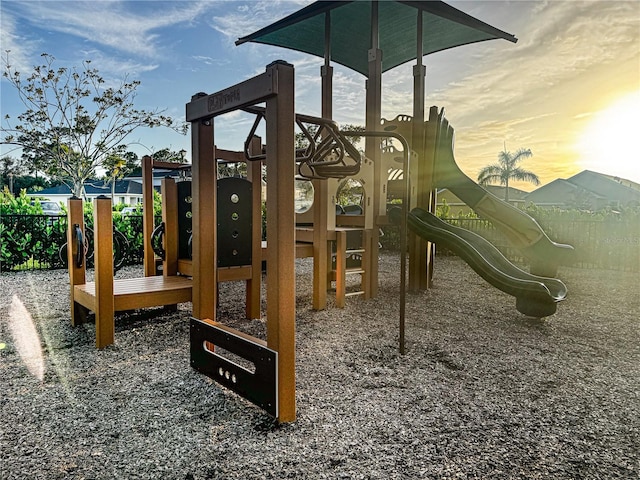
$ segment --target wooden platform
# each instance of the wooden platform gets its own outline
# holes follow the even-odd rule
[[[191,302],[192,294],[192,279],[181,276],[173,276],[167,277],[157,276],[128,279],[118,279],[113,281],[114,299],[114,311],[120,311],[187,302]],[[95,282],[89,282],[84,284],[74,286],[74,300],[88,309],[94,311],[96,303]]]
[[[113,343],[115,330],[114,319],[114,312],[158,306],[173,305],[179,303],[192,301],[192,280],[186,277],[178,276],[164,277],[160,276],[113,280],[113,295],[103,295],[101,300],[96,294],[96,283],[92,282],[73,286],[74,311],[79,312],[75,324],[83,322],[86,317],[86,313],[81,313],[83,306],[85,311],[91,311],[95,313],[96,336],[96,347],[102,348]]]

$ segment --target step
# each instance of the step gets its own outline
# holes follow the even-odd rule
[[[365,292],[363,291],[354,291],[356,292],[351,292],[345,293],[345,297],[349,297],[353,296],[364,295]]]
[[[345,275],[364,274],[365,272],[365,270],[361,268],[349,268],[345,270]]]

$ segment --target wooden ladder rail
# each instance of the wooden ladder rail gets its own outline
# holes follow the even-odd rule
[[[334,272],[336,285],[336,306],[339,308],[344,308],[347,297],[354,296],[363,295],[365,299],[370,298],[371,294],[370,286],[367,280],[367,275],[369,271],[369,259],[368,252],[370,251],[372,234],[369,230],[362,230],[362,244],[361,248],[349,249],[347,243],[347,231],[343,230],[336,230],[336,267]],[[351,275],[361,275],[362,281],[360,290],[352,292],[346,292],[346,278]],[[353,254],[361,254],[362,258],[360,267],[347,268],[347,258]]]

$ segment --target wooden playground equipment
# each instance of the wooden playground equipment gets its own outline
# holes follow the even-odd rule
[[[113,225],[111,199],[107,197],[99,197],[94,202],[94,282],[86,282],[86,264],[84,260],[84,224],[82,200],[73,198],[68,201],[68,215],[69,227],[67,235],[69,275],[70,275],[71,321],[74,326],[85,322],[88,311],[95,312],[96,336],[96,347],[102,348],[114,342],[114,312],[157,306],[173,305],[191,300],[192,283],[190,278],[176,275],[148,276],[132,279],[114,279],[113,252]]]
[[[399,342],[404,354],[404,304],[407,251],[411,259],[408,278],[409,290],[428,289],[432,273],[433,247],[424,235],[406,235],[410,204],[427,214],[435,209],[435,186],[450,179],[452,153],[441,150],[438,136],[443,123],[431,113],[425,123],[423,55],[446,48],[495,38],[516,39],[441,2],[318,2],[237,42],[255,41],[294,48],[303,22],[319,44],[311,53],[323,56],[321,118],[294,113],[294,66],[280,60],[270,64],[262,74],[212,94],[197,93],[186,106],[186,120],[191,123],[192,143],[191,182],[163,179],[163,248],[153,253],[152,167],[169,167],[144,158],[144,198],[145,278],[128,281],[114,280],[111,260],[111,205],[103,199],[96,201],[96,283],[85,283],[84,266],[78,262],[82,248],[82,205],[78,199],[69,202],[68,250],[71,282],[72,322],[76,324],[83,320],[87,309],[96,312],[97,346],[113,343],[113,311],[192,300],[193,310],[190,333],[191,366],[256,404],[284,423],[295,420],[295,257],[313,257],[313,309],[325,309],[331,281],[336,284],[336,306],[343,307],[348,295],[377,296],[379,228],[389,224],[387,201],[393,190],[402,200]],[[339,46],[338,54],[354,55],[339,62],[367,76],[365,132],[340,132],[332,119],[332,40],[342,39],[340,31],[365,32],[366,40]],[[226,325],[217,316],[217,289],[219,281],[246,281],[246,317],[260,318],[261,265],[266,260],[266,339],[256,338]],[[415,59],[413,116],[401,115],[390,121],[381,119],[381,73],[411,59]],[[240,110],[256,116],[242,153],[216,149],[214,124],[217,117]],[[336,214],[336,192],[341,179],[357,179],[365,188],[360,211],[355,215]],[[385,35],[396,42],[397,24],[387,24],[392,34],[383,32],[383,24],[396,15],[409,22],[415,15],[415,38],[392,45],[389,65],[383,63],[381,43]],[[313,206],[306,212],[295,213],[295,178],[307,178],[313,183]],[[218,179],[217,161],[247,162],[248,179]],[[263,166],[269,178],[266,205],[266,242],[261,242],[261,175]],[[442,27],[458,33],[443,43],[422,28],[429,22],[442,22]],[[365,155],[361,155],[346,138],[350,135],[365,137]],[[294,137],[296,126],[306,136],[310,146],[296,151]],[[348,293],[345,279],[352,275],[361,276],[361,287]],[[258,123],[265,121],[266,145],[255,134]],[[254,368],[241,366],[224,352],[246,359]],[[393,170],[402,172],[400,183],[388,181]],[[518,236],[532,246],[541,238],[535,231],[533,238]],[[190,206],[191,223],[185,228],[184,215]],[[191,229],[191,256],[184,234]],[[448,170],[437,167],[440,158],[447,159]],[[347,260],[356,254],[362,260],[355,266]],[[483,198],[482,205],[496,206],[491,197]],[[156,276],[159,255],[162,260],[162,276]],[[381,149],[381,138],[395,139]],[[430,41],[438,46],[426,51]],[[314,134],[307,124],[318,127]],[[406,52],[410,44],[416,53]]]
[[[292,66],[280,62],[269,65],[265,73],[217,93],[195,95],[187,106],[187,121],[191,122],[192,134],[193,264],[193,316],[191,328],[191,362],[194,367],[261,406],[283,422],[295,420],[295,215],[293,202],[295,169],[294,136],[294,83]],[[211,159],[215,158],[214,121],[216,116],[256,104],[265,101],[266,135],[267,144],[264,160],[269,178],[276,179],[270,183],[267,198],[267,309],[266,313],[267,331],[266,342],[225,326],[216,320],[216,282],[218,267],[216,259],[217,231],[216,198],[217,168]],[[225,350],[254,360],[255,369],[253,373],[216,353],[212,345],[222,346]]]
[[[366,183],[372,183],[372,165],[361,157],[331,121],[294,114],[293,66],[280,61],[267,66],[265,73],[216,93],[195,95],[187,106],[187,119],[192,124],[193,274],[193,316],[191,328],[191,362],[195,368],[264,408],[283,422],[295,419],[295,257],[313,252],[315,277],[322,286],[313,292],[326,292],[328,280],[334,277],[337,287],[337,304],[343,304],[345,296],[345,277],[352,272],[347,266],[347,256],[355,252],[347,247],[348,232],[361,232],[363,241],[356,252],[363,255],[363,264],[351,270],[367,277],[367,249],[374,224],[373,209],[365,209],[362,215],[336,215],[335,194],[315,195],[313,211],[306,216],[314,219],[311,229],[303,215],[296,217],[293,200],[295,174],[311,178],[323,189],[322,182],[337,184],[338,179],[357,174]],[[245,155],[249,161],[264,165],[269,179],[266,206],[266,305],[267,342],[225,326],[216,316],[215,279],[219,278],[220,266],[214,259],[221,242],[215,205],[220,201],[217,175],[211,159],[217,157],[214,134],[214,118],[236,110],[243,110],[256,115],[256,122],[265,120],[266,145],[252,151],[248,148]],[[307,122],[320,124],[320,132],[304,153],[294,151],[294,125]],[[217,353],[216,346],[251,361],[255,368],[247,369]],[[330,271],[331,243],[337,244],[335,270]],[[375,190],[370,189],[364,205],[371,205]],[[315,221],[319,216],[327,219],[321,228]],[[247,144],[253,139],[255,128],[249,133]],[[265,108],[255,108],[257,103],[265,103]]]

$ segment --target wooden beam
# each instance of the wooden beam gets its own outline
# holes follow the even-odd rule
[[[187,170],[191,168],[191,164],[183,163],[169,162],[154,160],[153,159],[152,164],[152,168],[171,170]]]
[[[267,341],[268,347],[278,352],[278,375],[279,421],[290,422],[295,420],[296,413],[295,394],[296,387],[295,380],[295,223],[294,194],[295,163],[294,140],[294,66],[281,62],[275,62],[267,67],[267,73],[277,80],[279,91],[277,96],[269,98],[266,102],[266,136],[267,152],[266,156],[267,174],[270,180],[267,201]]]
[[[234,151],[216,148],[216,161],[221,162],[230,163],[234,163],[247,162],[245,157],[244,152]],[[255,154],[259,153],[257,150]]]
[[[328,224],[329,182],[325,180],[313,180],[314,192],[313,217],[314,228],[313,233],[314,266],[313,271],[313,290],[312,305],[314,310],[321,310],[326,309],[328,284],[329,263]],[[332,119],[332,88],[333,68],[330,64],[330,17],[328,13],[325,19],[325,64],[321,67],[322,87],[322,118]]]
[[[336,295],[336,306],[339,308],[344,308],[345,304],[346,284],[346,261],[347,239],[347,232],[343,230],[340,230],[335,232],[337,237],[336,246],[336,267],[335,271]]]
[[[67,202],[68,219],[67,236],[67,255],[68,269],[70,280],[70,292],[71,324],[75,326],[85,322],[86,318],[86,313],[82,308],[75,300],[74,286],[86,283],[86,259],[82,251],[82,262],[81,267],[77,265],[76,260],[78,253],[78,244],[74,225],[78,225],[83,236],[85,235],[85,229],[83,211],[83,201],[76,197],[71,197]],[[86,242],[86,236],[83,241]]]
[[[213,120],[196,120],[191,123],[192,137],[192,205],[193,221],[192,225],[193,237],[192,245],[193,257],[193,316],[198,319],[208,318],[216,321],[216,263],[217,257],[216,246],[217,216],[216,207],[217,173],[215,157]]]
[[[94,200],[94,251],[95,273],[95,307],[96,345],[98,349],[114,343],[114,301],[113,278],[114,273],[113,250],[113,229],[112,206],[110,198],[101,195]]]
[[[247,163],[247,175],[252,184],[252,254],[251,277],[246,284],[246,299],[245,308],[247,319],[256,319],[261,317],[261,300],[260,295],[261,291],[262,261],[262,162],[258,161]],[[261,138],[256,136],[251,141],[249,147],[250,153],[255,154],[262,152],[262,142]]]
[[[378,131],[380,127],[381,114],[382,66],[382,52],[379,48],[378,27],[378,2],[372,2],[371,23],[371,40],[369,54],[368,75],[366,83],[366,119],[365,130],[370,131]],[[381,192],[381,182],[386,180],[387,171],[383,171],[380,148],[380,138],[368,137],[365,140],[365,156],[374,163],[374,192]],[[373,297],[377,296],[378,284],[378,245],[379,233],[376,225],[372,232],[372,247],[368,255],[370,256],[368,264],[371,271],[366,280],[370,284],[366,287]],[[374,198],[374,216],[386,214],[386,205],[382,205],[380,201],[380,195],[376,194]]]
[[[244,107],[253,105],[262,101],[266,98],[277,94],[279,87],[277,76],[271,74],[273,72],[268,69],[265,73],[252,78],[228,88],[209,95],[205,94],[195,96],[187,106],[186,111],[186,120],[190,122],[209,119],[219,115],[240,109]]]
[[[149,156],[144,156],[142,160],[143,208],[143,242],[144,253],[143,260],[145,276],[152,276],[156,275],[155,257],[151,244],[151,239],[154,228],[153,195],[153,159]]]

